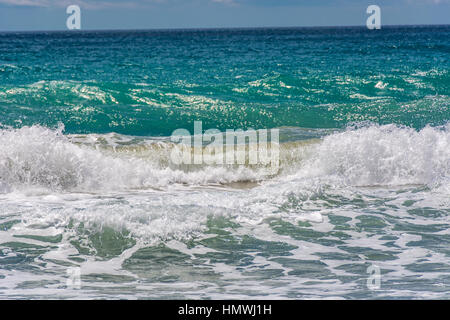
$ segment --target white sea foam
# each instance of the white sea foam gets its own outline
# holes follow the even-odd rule
[[[63,127],[53,131],[39,126],[0,130],[0,191],[6,198],[2,209],[6,215],[18,212],[27,217],[27,223],[64,226],[74,219],[89,225],[106,225],[128,230],[139,239],[182,238],[203,229],[206,219],[210,215],[230,215],[241,223],[256,225],[273,216],[295,221],[304,220],[320,223],[330,209],[329,199],[371,199],[367,195],[367,187],[376,188],[377,192],[403,186],[419,185],[434,190],[434,195],[426,201],[432,206],[443,206],[448,195],[450,178],[450,126],[425,128],[419,131],[393,125],[379,126],[374,125],[331,134],[320,140],[316,139],[305,142],[288,142],[281,145],[281,173],[274,177],[265,177],[256,167],[212,167],[208,166],[175,168],[168,163],[170,148],[168,142],[111,135],[66,136],[62,134]],[[249,181],[258,181],[260,186],[241,184]],[[241,182],[236,185],[226,185],[234,182]]]
[[[322,143],[318,144],[308,162],[296,173],[296,177],[330,177],[347,185],[358,186],[421,184],[431,187],[447,183],[450,176],[450,125],[439,127],[427,127],[419,131],[413,129],[392,125],[378,126],[374,125],[357,129],[352,129],[325,137]]]
[[[263,181],[269,179],[260,168],[245,166],[173,166],[169,160],[172,144],[166,141],[142,139],[135,143],[131,138],[122,137],[114,140],[112,135],[96,136],[66,136],[62,134],[63,127],[55,130],[35,126],[18,129],[4,129],[0,131],[0,193],[34,187],[40,187],[55,191],[99,192],[108,191],[122,191],[132,189],[163,188],[173,184],[201,185],[210,184],[225,184],[234,182]],[[317,183],[360,186],[401,185],[426,185],[430,187],[440,187],[448,183],[450,175],[450,125],[439,127],[427,127],[419,131],[413,129],[391,125],[379,126],[375,125],[352,129],[328,135],[321,141],[316,139],[304,142],[290,142],[282,144],[280,157],[282,170],[277,180],[297,181],[300,186],[310,181]]]
[[[56,191],[86,191],[90,192],[133,189],[160,188],[176,183],[185,184],[192,184],[225,183],[258,179],[258,173],[248,168],[242,167],[231,169],[224,167],[208,167],[198,170],[184,170],[170,167],[169,160],[169,148],[161,147],[161,143],[146,148],[142,146],[136,146],[128,148],[97,148],[73,143],[70,138],[62,134],[62,129],[52,130],[37,126],[16,129],[8,129],[0,131],[0,143],[2,150],[0,157],[0,180],[3,190],[18,190],[31,187],[41,187]],[[138,153],[139,149],[144,149],[144,154]]]
[[[383,269],[395,270],[390,274],[415,276],[408,266],[428,259],[444,265],[449,260],[438,250],[417,248],[409,244],[423,240],[416,234],[421,227],[435,237],[447,234],[450,181],[449,159],[450,127],[427,127],[419,131],[402,127],[373,125],[330,134],[322,139],[284,142],[281,147],[281,173],[274,177],[264,177],[251,167],[235,168],[201,166],[197,168],[173,168],[168,163],[170,145],[164,140],[112,135],[63,136],[62,129],[52,130],[41,127],[0,130],[0,220],[4,229],[0,234],[0,243],[13,247],[17,242],[47,247],[47,252],[38,258],[46,263],[46,268],[58,271],[61,263],[71,266],[78,257],[84,278],[98,273],[130,276],[130,272],[121,267],[130,256],[139,249],[162,242],[182,246],[188,238],[197,242],[194,249],[184,248],[187,254],[203,251],[227,255],[228,240],[242,255],[256,253],[251,267],[271,265],[287,274],[292,271],[290,261],[319,260],[327,265],[313,265],[338,277],[350,275],[347,257],[359,258],[352,262],[364,264],[373,250],[390,259],[377,261]],[[292,246],[288,258],[265,257],[257,254],[260,240]],[[209,237],[221,237],[208,231],[210,218],[231,220],[233,226],[223,225],[219,233],[230,233],[232,240],[226,236],[221,248],[221,240],[200,242]],[[235,268],[226,263],[211,263],[216,272],[241,278]],[[252,179],[259,180],[258,185],[250,188],[233,188],[219,183],[248,181]],[[13,290],[25,277],[5,274]],[[38,237],[59,237],[63,238],[53,246]],[[243,238],[247,236],[255,244],[248,253]],[[396,240],[395,248],[383,237],[386,232]],[[347,285],[336,280],[335,286],[342,288]],[[442,273],[427,273],[429,277],[437,277]],[[104,260],[95,257],[103,255],[109,257]],[[114,243],[105,246],[102,241]],[[131,239],[136,242],[125,246]]]

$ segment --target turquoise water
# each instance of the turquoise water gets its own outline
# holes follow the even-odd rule
[[[422,26],[418,27],[387,27],[373,32],[364,28],[318,28],[22,33],[0,33],[0,297],[5,298],[330,298],[449,298],[450,282],[450,97],[450,26]],[[170,163],[171,133],[181,127],[193,132],[194,121],[202,121],[203,129],[280,129],[280,172],[271,176],[252,166],[215,166],[177,167]],[[380,289],[367,286],[370,265],[381,269]],[[81,284],[75,287],[66,281],[73,267],[80,271]]]

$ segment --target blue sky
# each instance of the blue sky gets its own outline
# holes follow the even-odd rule
[[[380,5],[383,25],[424,24],[450,24],[450,0],[284,0],[123,0],[0,0],[0,31],[66,30],[66,7],[71,4],[78,4],[81,9],[83,30],[94,29],[129,29],[239,27],[288,26],[329,26],[364,25],[367,18],[366,9],[369,4]]]

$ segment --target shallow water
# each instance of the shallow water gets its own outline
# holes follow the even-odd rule
[[[286,148],[281,148],[282,169],[275,177],[258,176],[258,169],[248,167],[232,169],[203,167],[190,171],[164,167],[165,162],[155,158],[155,148],[149,148],[151,157],[147,159],[140,150],[137,157],[127,149],[113,152],[106,148],[96,148],[92,140],[107,140],[97,136],[72,139],[57,132],[39,127],[3,131],[0,140],[5,147],[0,162],[9,161],[7,173],[3,171],[4,191],[1,195],[1,296],[6,297],[51,297],[204,298],[321,298],[325,297],[342,298],[446,298],[449,290],[449,173],[450,131],[448,127],[426,128],[420,131],[392,126],[370,126],[329,135],[312,143],[286,143]],[[373,264],[381,270],[381,289],[372,291],[367,287],[368,269]],[[80,267],[81,287],[67,285],[68,271]],[[28,153],[31,148],[36,148],[40,152]],[[140,139],[152,145],[156,142]]]

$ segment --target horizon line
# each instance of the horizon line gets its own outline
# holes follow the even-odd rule
[[[73,32],[77,33],[82,32],[107,32],[114,31],[118,32],[123,31],[206,31],[229,30],[243,30],[266,29],[301,29],[324,28],[364,28],[367,26],[363,24],[364,25],[329,25],[307,26],[277,26],[233,27],[180,27],[158,28],[139,28],[135,29],[131,28],[119,29],[81,29],[77,30],[75,29],[71,30],[67,29],[41,30],[0,30],[0,33],[40,33],[63,32]],[[382,25],[381,29],[385,28],[400,27],[419,27],[442,26],[450,26],[450,24],[403,24],[401,25]]]

